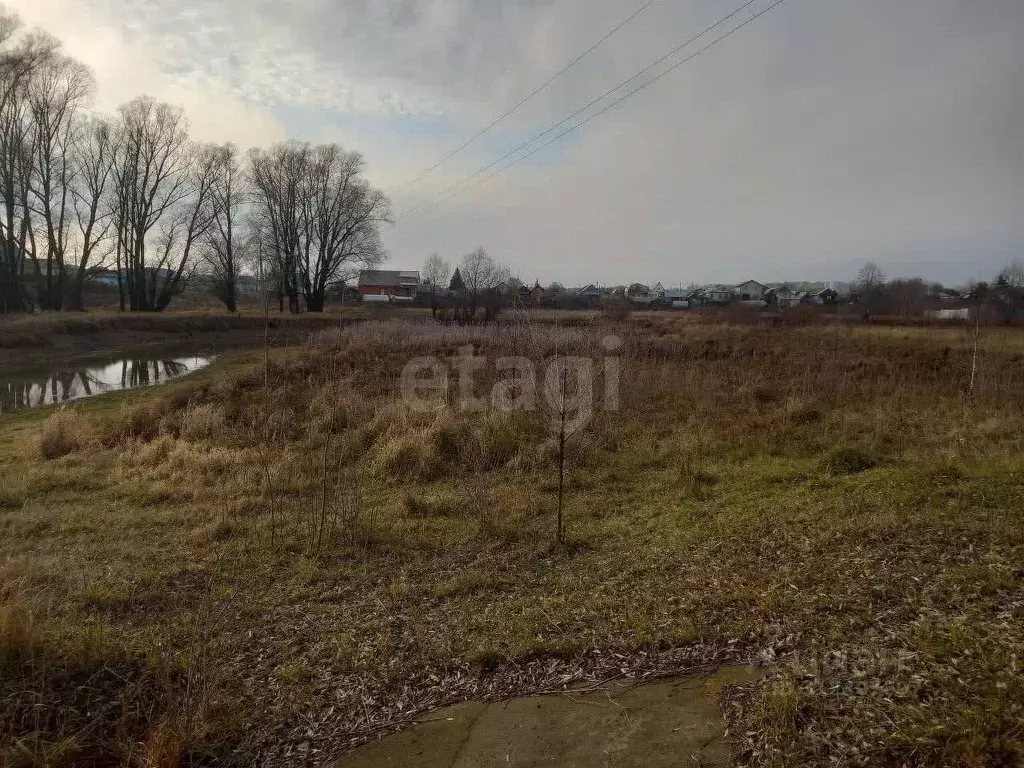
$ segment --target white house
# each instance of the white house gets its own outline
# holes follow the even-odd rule
[[[735,297],[741,301],[763,301],[765,297],[766,286],[754,280],[749,280],[738,285],[734,289]]]
[[[971,319],[970,308],[961,308],[959,309],[947,309],[931,310],[925,311],[925,318],[934,321],[967,321]]]
[[[724,286],[716,285],[707,290],[707,297],[709,302],[714,303],[727,303],[736,298],[735,289]]]
[[[764,295],[765,300],[780,308],[787,308],[800,304],[805,294],[794,291],[785,286],[779,288],[767,290]]]
[[[638,283],[634,283],[627,288],[625,294],[630,301],[640,304],[650,304],[652,300],[651,290],[648,286]]]
[[[689,307],[689,296],[691,292],[686,289],[669,289],[664,291],[663,300],[669,302],[671,307],[675,309],[685,309]]]

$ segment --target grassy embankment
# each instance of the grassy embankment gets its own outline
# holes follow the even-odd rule
[[[233,314],[204,310],[151,313],[119,313],[115,311],[71,312],[0,316],[0,374],[57,364],[74,363],[130,351],[135,352],[185,345],[205,345],[217,350],[262,344],[266,325],[262,314],[253,308]],[[273,312],[269,320],[269,341],[273,345],[302,343],[312,333],[341,324],[396,315],[409,316],[410,311],[378,306],[341,307],[328,313],[292,315]]]
[[[449,355],[470,342],[480,355],[526,354],[540,361],[559,351],[603,357],[598,341],[608,328],[511,327],[463,329],[390,322],[333,330],[301,350],[277,350],[266,373],[258,352],[237,355],[196,376],[147,393],[100,398],[71,412],[30,412],[0,419],[0,755],[14,763],[59,765],[91,760],[174,765],[181,755],[249,764],[256,754],[313,761],[393,727],[425,707],[480,693],[493,695],[607,676],[624,667],[636,674],[744,657],[778,664],[762,684],[734,694],[727,710],[739,759],[755,764],[1006,764],[1023,753],[1024,551],[1024,337],[1003,330],[983,333],[971,395],[972,343],[969,331],[871,328],[758,329],[681,322],[666,316],[613,329],[623,334],[621,411],[601,414],[570,443],[566,545],[552,545],[557,482],[551,433],[541,413],[413,411],[396,398],[398,372],[414,354]]]

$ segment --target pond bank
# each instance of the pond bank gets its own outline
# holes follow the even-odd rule
[[[264,343],[265,319],[258,315],[169,314],[163,315],[126,314],[63,314],[0,318],[0,375],[35,373],[56,367],[82,365],[118,355],[154,355],[166,348],[216,354],[222,350],[259,346]],[[281,346],[302,343],[312,334],[324,329],[362,320],[361,316],[355,311],[346,314],[330,315],[271,316],[266,330],[271,346]]]

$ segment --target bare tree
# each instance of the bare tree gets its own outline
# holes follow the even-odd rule
[[[250,244],[262,283],[270,277],[295,313],[302,299],[309,311],[323,311],[326,295],[363,267],[377,266],[385,257],[380,228],[390,220],[390,200],[364,178],[364,158],[337,145],[280,144],[268,150],[253,150],[251,174],[244,174],[236,147],[196,148],[190,142],[182,110],[143,96],[121,106],[112,123],[83,113],[94,82],[88,69],[60,52],[58,42],[41,33],[21,34],[19,17],[0,7],[0,312],[30,309],[38,303],[46,309],[83,308],[86,280],[109,261],[116,270],[120,310],[160,311],[185,285],[201,257],[214,276],[217,292],[231,312],[237,307],[236,285],[240,262]]]
[[[157,272],[169,259],[179,239],[181,226],[165,227],[161,232],[159,246],[162,252],[157,258],[158,266],[149,266],[146,253],[156,228],[168,213],[173,213],[191,191],[187,127],[181,110],[142,96],[119,108],[120,119],[117,129],[114,174],[116,237],[116,258],[121,310],[129,307],[132,311],[163,309],[152,304],[156,295],[171,295],[163,288],[156,288],[155,281],[169,277]],[[180,273],[171,280],[171,293],[180,280]]]
[[[275,146],[269,150],[253,150],[251,154],[253,205],[261,219],[278,260],[278,267],[291,312],[298,312],[300,291],[308,311],[323,311],[326,292],[362,268],[378,265],[385,257],[379,228],[390,220],[390,203],[384,194],[370,185],[362,176],[364,161],[358,153],[349,153],[336,144],[312,146],[292,142]]]
[[[379,265],[386,257],[380,237],[380,226],[390,221],[390,202],[383,192],[372,187],[362,176],[365,164],[361,154],[345,151],[337,144],[315,146],[310,153],[303,201],[307,228],[299,262],[303,291],[308,311],[323,312],[325,293],[335,284],[353,276],[361,269]]]
[[[220,148],[213,146],[200,146],[190,149],[191,158],[185,174],[185,194],[181,202],[162,223],[155,262],[145,270],[144,299],[146,309],[160,311],[166,308],[173,297],[184,289],[195,267],[191,258],[193,249],[204,240],[211,228],[215,217],[214,190],[220,162]]]
[[[464,257],[458,268],[464,287],[464,321],[474,321],[479,307],[485,308],[485,320],[493,319],[497,312],[496,300],[499,287],[509,276],[508,270],[494,262],[483,247],[478,248]]]
[[[437,317],[437,289],[448,283],[451,275],[451,266],[440,254],[435,252],[428,257],[422,269],[423,280],[428,283],[430,287],[432,316]]]
[[[856,283],[856,287],[862,303],[864,318],[866,319],[880,310],[880,306],[884,298],[886,277],[881,268],[872,261],[868,261],[859,271]]]
[[[48,36],[36,33],[16,38],[21,25],[17,15],[0,6],[0,187],[3,199],[3,209],[0,215],[0,312],[24,310],[31,302],[24,279],[26,266],[35,260],[35,233],[32,216],[30,188],[33,172],[34,133],[30,122],[29,91],[32,78],[41,66],[57,54],[58,43]]]
[[[33,205],[40,218],[45,238],[45,253],[37,253],[34,264],[40,304],[45,309],[61,310],[65,295],[66,256],[72,229],[73,209],[73,188],[78,174],[73,154],[81,124],[76,115],[93,88],[92,74],[82,65],[69,57],[53,55],[41,64],[29,82],[28,93],[28,106],[33,142],[32,163]]]
[[[1005,324],[1012,324],[1024,306],[1024,263],[1019,260],[1015,260],[1003,268],[992,287],[990,299],[997,308],[1001,321]]]
[[[260,210],[250,208],[244,221],[245,237],[243,252],[249,265],[255,272],[257,286],[256,290],[261,306],[268,312],[271,298],[275,296],[279,311],[284,312],[284,301],[283,278],[279,269],[279,260],[275,251],[273,241],[269,234],[269,228]]]
[[[910,279],[895,279],[889,282],[885,289],[886,303],[889,312],[902,318],[907,319],[919,317],[923,314],[927,304],[928,290],[923,280],[918,278]]]
[[[113,170],[114,148],[112,140],[112,126],[105,119],[92,119],[84,122],[77,132],[78,140],[75,146],[76,183],[72,187],[73,206],[77,230],[74,240],[78,249],[78,255],[73,265],[74,269],[70,277],[67,298],[68,308],[79,310],[84,308],[84,285],[90,274],[104,265],[97,259],[99,250],[109,241],[113,212],[107,200],[107,193]]]
[[[214,149],[213,182],[211,192],[213,219],[204,241],[203,256],[212,278],[214,294],[222,301],[229,312],[237,312],[237,279],[243,240],[239,236],[239,223],[245,194],[244,181],[237,147],[231,143]]]
[[[0,289],[3,312],[16,311],[26,308],[28,301],[23,280],[26,264],[36,254],[30,240],[33,234],[31,210],[29,203],[29,188],[31,181],[32,166],[30,160],[32,149],[32,135],[27,119],[27,100],[23,87],[7,87],[0,111],[0,187],[3,193],[3,217],[0,229],[2,236],[2,269],[0,273]]]
[[[297,266],[306,224],[301,200],[309,150],[307,145],[294,142],[276,145],[267,150],[253,149],[250,153],[253,210],[260,223],[260,230],[268,253],[272,256],[279,279],[281,293],[287,296],[290,313],[299,313]]]

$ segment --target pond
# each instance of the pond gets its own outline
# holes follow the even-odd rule
[[[185,376],[209,365],[216,356],[204,354],[165,353],[136,354],[110,359],[63,365],[59,367],[0,376],[0,414],[43,405],[63,403],[121,390],[152,386]]]

